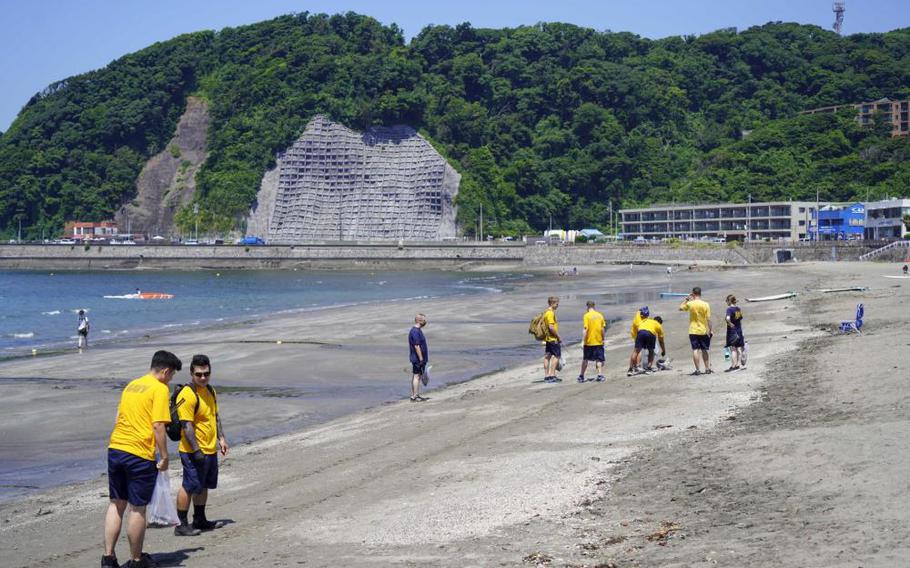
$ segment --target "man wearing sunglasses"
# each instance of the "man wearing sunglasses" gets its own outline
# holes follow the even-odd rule
[[[224,457],[228,450],[218,409],[216,393],[210,385],[211,367],[209,358],[205,355],[194,355],[190,367],[192,383],[184,386],[177,396],[178,414],[183,427],[179,451],[183,468],[183,482],[178,492],[176,506],[180,523],[175,529],[175,536],[195,536],[201,532],[220,528],[224,523],[207,520],[205,511],[208,490],[217,488],[218,472],[218,450]],[[188,524],[188,513],[191,496],[194,508],[193,525]]]

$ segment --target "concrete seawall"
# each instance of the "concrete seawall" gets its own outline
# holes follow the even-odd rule
[[[267,246],[93,245],[0,245],[0,268],[35,269],[263,269],[304,268],[342,269],[347,268],[463,268],[474,265],[572,266],[618,263],[679,263],[708,262],[733,266],[776,262],[777,250],[786,249],[799,261],[826,260],[851,261],[882,245],[860,243],[783,245],[772,243],[751,244],[745,247],[700,243],[632,244],[532,246],[510,243],[387,243],[320,242],[302,245]],[[892,255],[883,260],[899,260]],[[904,254],[905,248],[894,254]]]

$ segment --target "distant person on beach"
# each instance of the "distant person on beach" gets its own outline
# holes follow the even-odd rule
[[[548,307],[544,314],[545,319],[547,326],[547,334],[544,340],[545,353],[544,356],[544,382],[550,383],[561,382],[561,380],[558,376],[558,367],[561,356],[561,338],[558,330],[559,326],[556,314],[559,304],[559,298],[551,295],[548,299]]]
[[[745,359],[743,355],[745,344],[741,323],[742,321],[742,311],[737,305],[737,300],[735,296],[731,294],[726,297],[727,308],[725,317],[727,333],[725,346],[731,350],[731,366],[724,371],[727,372],[745,369]]]
[[[172,353],[162,350],[155,353],[148,373],[132,381],[123,389],[108,449],[108,475],[110,500],[104,523],[104,551],[101,567],[118,567],[115,546],[119,538],[124,513],[128,503],[130,508],[127,520],[127,531],[131,560],[123,566],[134,568],[144,568],[156,565],[151,557],[142,551],[146,527],[146,506],[150,502],[159,472],[168,470],[169,460],[165,427],[170,420],[168,383],[182,367],[181,361]],[[157,449],[158,461],[154,461]]]
[[[412,383],[410,400],[413,402],[422,402],[428,400],[420,395],[421,376],[426,372],[426,367],[429,360],[427,341],[423,332],[422,328],[426,326],[427,320],[424,314],[418,313],[415,317],[413,325],[409,333],[409,351],[410,361],[412,365]]]
[[[78,349],[80,353],[88,347],[88,336],[90,328],[89,320],[84,310],[80,309],[78,313],[77,332],[77,341]]]
[[[588,301],[586,305],[587,310],[583,317],[584,338],[583,357],[580,373],[577,382],[581,383],[585,382],[585,374],[589,360],[595,362],[597,375],[596,381],[601,382],[605,381],[603,370],[605,360],[604,347],[604,333],[606,325],[604,316],[596,310],[594,301]]]
[[[633,348],[630,357],[629,369],[627,371],[627,376],[631,376],[635,374],[639,371],[638,353],[635,349],[634,342],[636,342],[640,324],[643,318],[649,317],[649,310],[648,306],[643,306],[637,310],[633,318],[630,330],[630,334],[633,342]]]
[[[689,311],[690,321],[688,330],[695,368],[691,376],[697,376],[702,374],[699,361],[703,362],[704,374],[713,374],[709,361],[709,351],[711,338],[714,334],[710,318],[711,314],[709,304],[701,299],[701,287],[694,287],[690,293],[679,306],[679,311]]]
[[[905,264],[902,268],[903,275],[907,276],[909,272],[910,274],[910,268],[907,267],[909,266]]]
[[[661,357],[666,357],[666,352],[662,324],[663,320],[658,316],[652,317],[644,316],[639,324],[635,344],[634,350],[637,368],[642,368],[641,359],[643,350],[647,350],[647,364],[644,366],[643,373],[650,374],[654,371],[655,349],[658,342],[661,348]]]
[[[208,520],[205,513],[208,491],[217,488],[218,478],[218,451],[224,456],[228,450],[217,402],[216,392],[211,386],[211,364],[207,355],[194,355],[190,365],[191,383],[183,387],[177,396],[178,414],[182,427],[182,432],[179,450],[183,471],[183,480],[177,496],[176,507],[180,524],[173,529],[176,536],[194,536],[203,531],[208,531],[222,527],[222,522]],[[194,511],[192,526],[188,522],[188,514],[191,497]]]

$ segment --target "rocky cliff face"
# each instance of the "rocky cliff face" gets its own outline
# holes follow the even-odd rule
[[[115,217],[124,233],[129,229],[133,234],[158,235],[174,235],[174,215],[181,206],[191,201],[195,191],[195,176],[205,159],[207,151],[206,143],[210,120],[207,103],[198,97],[188,97],[186,109],[179,122],[174,136],[164,150],[150,159],[136,180],[136,197],[119,209]]]
[[[456,236],[454,203],[461,177],[426,140],[408,126],[378,127],[359,133],[317,115],[310,121],[301,137],[279,157],[276,169],[266,174],[248,221],[247,233],[265,237],[272,243],[295,243],[313,240],[439,240]]]

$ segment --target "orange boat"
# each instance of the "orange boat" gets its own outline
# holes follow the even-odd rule
[[[172,299],[174,296],[173,294],[152,292],[142,292],[135,295],[136,298],[146,300]]]

